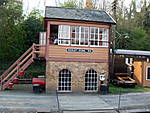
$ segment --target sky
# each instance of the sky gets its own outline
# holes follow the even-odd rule
[[[61,1],[62,2],[65,0],[22,0],[23,2],[23,6],[24,12],[25,14],[29,14],[33,8],[38,9],[40,10],[42,14],[44,14],[44,10],[45,10],[44,6],[56,6],[57,3]],[[130,2],[132,1],[130,0],[124,0],[125,5],[128,7]],[[111,2],[113,1],[111,0],[107,0]],[[99,2],[102,0],[98,0]]]

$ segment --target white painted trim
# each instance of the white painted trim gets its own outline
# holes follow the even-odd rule
[[[60,39],[65,40],[64,37],[59,37],[59,28],[58,31],[58,45],[71,46],[80,46],[85,47],[83,46],[87,47],[107,47],[105,48],[109,47],[109,37],[108,32],[109,34],[109,29],[107,28],[91,27],[78,26],[73,26],[75,27],[79,27],[79,33],[78,31],[79,35],[79,38],[78,36],[79,42],[79,44],[71,44],[71,31],[70,33],[71,29],[71,26],[69,25],[64,25],[64,26],[68,26],[69,26],[68,38],[66,38],[66,41],[68,39],[68,44],[64,44],[60,43]],[[88,34],[88,45],[81,45],[81,28],[83,27],[84,28],[88,28],[89,33]],[[93,41],[98,41],[98,45],[90,45],[90,41],[91,37],[90,39],[91,32],[91,28],[95,29],[94,30],[94,33],[91,34],[94,34],[94,38]],[[108,39],[103,39],[103,37],[102,38],[102,40],[99,39],[99,30],[102,29],[102,36],[106,36],[105,37]],[[102,43],[102,46],[100,46],[100,41],[104,42],[105,44],[106,42],[107,46],[104,46]],[[97,34],[98,35],[98,39],[95,39],[95,34]],[[98,33],[95,32],[96,29],[98,29]],[[75,36],[75,43],[76,41],[76,35]],[[106,29],[106,32],[104,32],[104,29]],[[63,26],[62,24],[58,26]],[[84,40],[85,42],[85,37]],[[60,32],[62,32],[61,30]],[[74,32],[76,33],[76,31]]]
[[[109,16],[115,23],[116,24],[117,23],[116,20],[113,19],[111,15],[107,12],[105,11],[108,16],[109,14]]]

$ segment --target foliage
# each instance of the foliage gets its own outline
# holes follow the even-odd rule
[[[79,6],[77,2],[78,1],[73,0],[69,0],[65,2],[60,4],[60,7],[64,7],[73,8],[79,8]]]
[[[145,50],[150,50],[150,44],[149,46],[150,42],[150,39],[147,34],[145,30],[143,28],[137,27],[135,27],[131,29],[119,29],[119,31],[123,34],[127,33],[129,36],[129,38],[120,37],[122,38],[120,39],[118,39],[116,43],[116,48],[123,49],[138,50],[143,50],[147,51]]]
[[[26,49],[30,47],[33,43],[38,43],[39,32],[43,31],[43,18],[38,10],[33,10],[26,18],[22,24],[22,27],[25,33],[24,40],[25,46],[26,44]]]
[[[135,86],[135,88],[127,88],[117,87],[111,84],[110,83],[109,92],[109,93],[114,94],[121,94],[119,93],[123,94],[121,93],[127,93],[140,92],[149,92],[150,91],[150,87],[143,87]]]
[[[43,31],[43,18],[39,10],[35,10],[35,9],[27,16],[23,16],[23,9],[22,2],[19,0],[1,0],[0,3],[0,55],[0,59],[15,59],[21,55],[28,48],[33,44],[31,43],[38,43],[38,36],[40,31]],[[149,47],[150,39],[150,3],[146,0],[142,0],[139,4],[136,0],[132,0],[132,1],[128,7],[126,7],[123,0],[113,0],[112,5],[112,10],[111,14],[117,21],[117,26],[116,28],[121,34],[128,33],[130,38],[128,39],[117,40],[117,48],[126,49],[127,49],[150,50],[150,45]],[[58,6],[64,7],[79,8],[83,8],[83,0],[75,1],[77,0],[68,0],[62,4]],[[87,0],[86,2],[90,4],[90,6],[96,7],[95,6],[97,2],[97,0]],[[106,3],[102,5],[106,6]],[[141,7],[136,7],[139,6]]]
[[[150,52],[150,45],[149,47],[150,39],[150,15],[150,2],[143,0],[145,2],[141,2],[138,4],[139,3],[135,0],[132,0],[129,6],[130,7],[126,7],[122,4],[124,4],[123,0],[121,5],[119,2],[117,4],[117,0],[114,0],[113,4],[115,3],[117,5],[113,5],[112,9],[113,8],[116,10],[113,10],[112,14],[114,18],[118,21],[117,22],[116,30],[122,34],[128,33],[130,38],[131,39],[123,39],[123,36],[122,39],[118,39],[116,45],[117,43],[116,48],[125,49],[143,50],[149,50]],[[114,6],[116,7],[118,8],[114,8]],[[137,6],[139,5],[140,7]]]
[[[2,9],[0,11],[0,43],[0,58],[6,58],[10,59],[14,57],[16,57],[20,54],[22,50],[24,45],[23,42],[23,33],[21,27],[19,25],[22,21],[22,3],[20,1],[14,0],[9,0],[8,2],[5,0],[1,3],[1,7]]]
[[[43,18],[38,10],[33,10],[28,16],[24,17],[23,15],[23,11],[22,2],[19,0],[12,0],[6,1],[8,0],[2,0],[0,3],[0,9],[1,7],[0,13],[1,17],[0,15],[0,60],[6,60],[10,59],[12,60],[17,58],[25,51],[33,44],[31,43],[37,43],[38,41],[38,36],[39,32],[43,30],[43,26],[42,21],[43,23]]]

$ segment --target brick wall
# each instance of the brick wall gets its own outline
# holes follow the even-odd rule
[[[51,61],[47,61],[46,68],[46,92],[55,92],[57,89],[59,73],[62,69],[66,69],[70,70],[72,78],[72,92],[85,92],[84,87],[85,81],[84,83],[85,79],[85,74],[88,70],[93,69],[98,73],[98,75],[101,73],[105,73],[106,77],[108,76],[108,63],[94,63],[78,62],[59,62]],[[98,79],[98,86],[100,86],[100,82]],[[107,81],[107,78],[106,79]]]

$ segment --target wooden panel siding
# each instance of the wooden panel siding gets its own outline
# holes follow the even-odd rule
[[[40,53],[39,56],[41,57],[45,57],[45,53],[46,49],[45,47],[40,47],[39,51],[40,49]]]
[[[57,25],[65,25],[78,26],[92,27],[108,28],[110,28],[110,24],[106,23],[90,22],[82,21],[73,21],[69,20],[71,21],[59,20],[53,20],[49,21],[50,24]]]
[[[110,49],[106,48],[94,47],[95,48],[91,47],[93,48],[89,47],[84,47],[68,46],[62,46],[54,45],[50,45],[48,49],[49,50],[48,53],[49,58],[51,58],[51,60],[55,60],[55,59],[57,60],[64,59],[65,62],[68,58],[68,62],[69,61],[75,60],[80,61],[78,60],[83,61],[91,61],[93,60],[95,62],[107,62],[108,60],[108,50]],[[92,50],[92,52],[91,53],[75,52],[67,52],[67,49],[85,49]]]
[[[143,73],[142,72],[142,62],[138,61],[135,61],[134,64],[134,78],[136,81],[138,85],[142,86],[143,85],[142,80]]]

